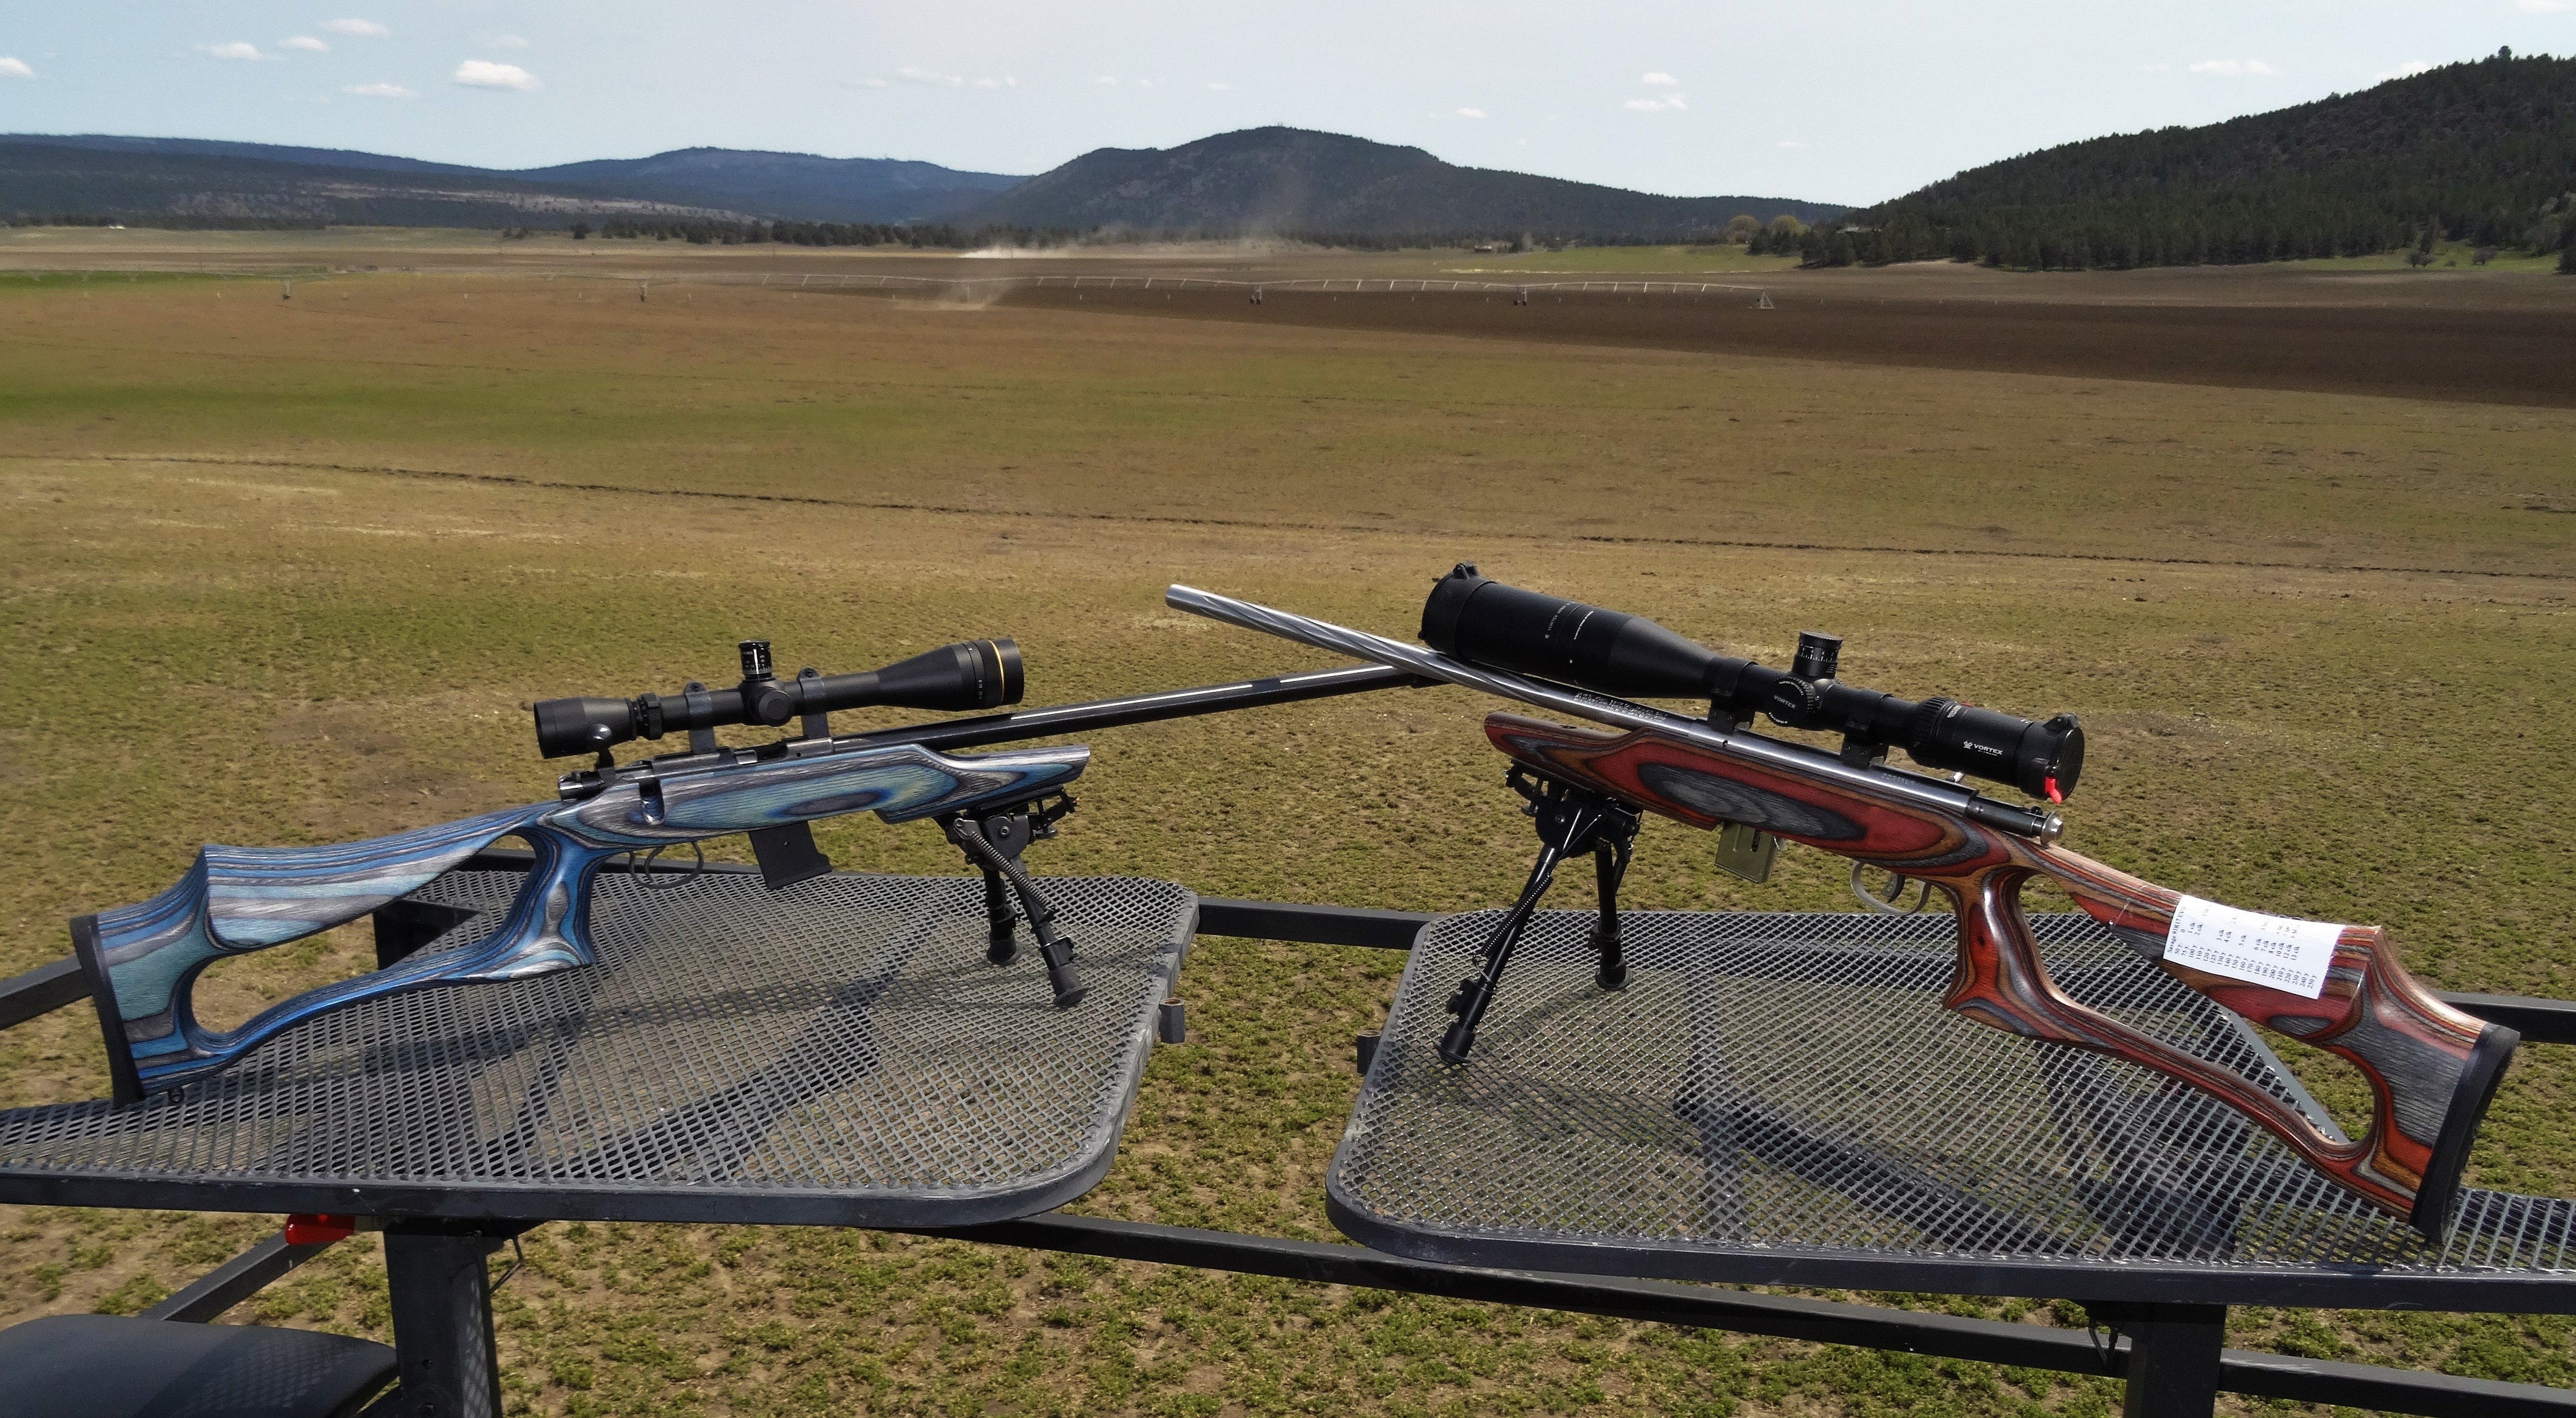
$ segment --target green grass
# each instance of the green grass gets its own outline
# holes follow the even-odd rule
[[[161,290],[176,287],[199,286],[214,282],[240,281],[246,278],[180,271],[51,270],[43,271],[0,271],[0,295],[58,296],[69,290],[76,296],[110,293],[133,294],[135,288]]]
[[[2470,243],[2440,242],[2430,254],[2435,259],[2423,271],[2547,274],[2556,272],[2556,252],[2536,254],[2512,249],[2502,250],[2482,267],[2473,262],[2475,248]],[[2280,264],[2302,269],[2333,272],[2356,271],[2389,271],[2414,272],[2404,249],[2360,257],[2318,258]]]
[[[2570,996],[2564,745],[2576,737],[2576,651],[2563,527],[2565,414],[1858,368],[1825,379],[1756,362],[1062,316],[947,314],[714,297],[692,308],[567,301],[505,319],[468,316],[484,285],[368,300],[359,281],[347,315],[289,315],[192,291],[115,319],[84,318],[64,292],[17,301],[0,354],[0,670],[0,819],[20,846],[0,891],[0,975],[61,955],[63,919],[165,887],[200,842],[335,842],[549,795],[521,705],[545,694],[629,692],[722,673],[736,637],[766,634],[792,662],[854,669],[969,633],[1019,636],[1039,703],[1321,663],[1287,646],[1165,611],[1160,586],[1181,579],[1390,633],[1409,629],[1426,579],[1466,555],[1496,575],[1639,611],[1735,652],[1780,657],[1801,627],[1839,630],[1860,681],[2085,717],[2093,744],[2068,843],[2117,867],[2241,906],[2390,925],[2411,967],[2436,986]],[[547,1225],[500,1303],[512,1411],[810,1413],[1767,1412],[2107,1413],[2117,1385],[1943,1361],[844,1231]],[[1464,693],[1425,690],[1104,733],[1065,838],[1035,850],[1042,872],[1163,875],[1216,895],[1459,910],[1509,899],[1528,840]],[[1156,1053],[1116,1168],[1079,1211],[1331,1240],[1319,1180],[1354,1091],[1349,1040],[1389,999],[1399,959],[1370,952],[1205,938],[1183,978],[1194,1040]],[[132,1307],[204,1270],[263,1227],[257,1219],[17,1208],[0,1212],[0,1314]],[[2231,1344],[2504,1378],[2576,1383],[2569,1327],[2553,1318],[2238,1310]],[[1705,836],[1650,824],[1628,895],[1641,908],[1843,909],[1840,862],[1794,850],[1762,889],[1711,873]],[[2479,1184],[2576,1195],[2564,1050],[2519,1059],[2472,1161]],[[2427,574],[1982,554],[1992,516],[2019,523],[2018,551],[2152,556],[2157,517],[2209,521],[2203,544],[2334,563],[2396,547],[2534,575]],[[0,1035],[0,1104],[92,1097],[104,1087],[94,1022],[70,1009]],[[385,1335],[382,1270],[362,1242],[274,1287],[234,1317]],[[208,979],[216,1018],[366,967],[362,929],[230,961]],[[1580,541],[1578,516],[1619,528],[1841,528],[1945,555]],[[829,823],[822,845],[852,869],[955,872],[933,832]],[[955,512],[651,495],[692,481],[719,490],[940,502]],[[2033,1300],[1859,1297],[2038,1324],[2081,1318]],[[1921,495],[1930,468],[1962,467],[2006,513],[1952,511]],[[2344,1111],[2360,1102],[2351,1074],[2308,1060],[2312,1081]],[[350,469],[432,466],[529,481],[422,480]],[[1800,477],[1773,481],[1763,453],[1795,452]]]
[[[0,411],[17,454],[161,454],[402,468],[1013,514],[1387,529],[1466,539],[1574,535],[1722,545],[1739,542],[2465,569],[2576,571],[2560,511],[2576,507],[2576,412],[1918,370],[1829,368],[1796,361],[1333,333],[684,286],[647,305],[607,282],[385,275],[311,281],[289,302],[269,282],[12,302],[0,307]]]

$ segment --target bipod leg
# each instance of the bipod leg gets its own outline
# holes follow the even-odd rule
[[[1595,984],[1606,990],[1624,989],[1628,974],[1624,956],[1617,894],[1631,860],[1634,837],[1638,824],[1636,817],[1611,808],[1595,837],[1593,848],[1596,870],[1598,913],[1589,943],[1599,955]]]
[[[997,872],[1005,879],[1036,937],[1056,1008],[1069,1009],[1081,1002],[1088,992],[1072,969],[1074,941],[1054,931],[1055,910],[1013,857],[995,848],[987,839],[982,823],[958,813],[941,820],[950,840],[988,872]]]
[[[1535,818],[1541,847],[1523,891],[1487,943],[1481,972],[1466,978],[1447,1004],[1455,1018],[1435,1048],[1441,1060],[1453,1066],[1464,1063],[1473,1049],[1477,1029],[1491,1003],[1510,958],[1553,879],[1556,868],[1568,855],[1591,847],[1612,806],[1595,795],[1550,782],[1543,794],[1526,786],[1517,769],[1507,781],[1530,800],[1529,814]]]
[[[1015,931],[1018,918],[1001,872],[978,861],[984,884],[989,937],[987,958],[994,966],[1008,965],[1017,957],[1018,949]]]

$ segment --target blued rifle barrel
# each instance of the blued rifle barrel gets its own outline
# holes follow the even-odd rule
[[[1278,704],[1318,699],[1390,688],[1436,684],[1440,679],[1380,664],[1365,664],[1324,671],[1293,674],[927,724],[898,727],[836,737],[835,742],[879,744],[910,743],[944,751]]]
[[[1622,700],[1465,663],[1431,650],[1176,583],[1167,588],[1166,601],[1172,608],[1435,679],[1622,729],[1652,729],[1728,755],[1807,777],[1907,797],[1930,809],[1963,815],[1998,830],[2035,838],[2054,838],[2056,815],[2001,803],[1963,787],[1889,769],[1851,765],[1824,751],[1747,732],[1722,732],[1709,724]]]

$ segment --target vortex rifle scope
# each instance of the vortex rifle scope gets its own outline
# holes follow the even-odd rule
[[[2080,777],[2085,739],[2076,716],[2064,713],[2041,723],[1937,697],[1914,702],[1836,681],[1839,637],[1802,631],[1794,668],[1787,673],[1709,650],[1649,620],[1494,582],[1463,562],[1436,584],[1424,608],[1420,637],[1434,649],[1465,661],[1623,697],[1708,699],[1712,718],[1740,721],[1762,712],[1784,727],[1841,732],[1847,755],[1901,747],[1920,765],[2011,784],[2033,797],[2062,802]]]
[[[768,640],[739,642],[743,679],[737,687],[711,691],[696,683],[671,696],[645,694],[631,700],[581,697],[546,700],[533,706],[540,753],[549,758],[599,751],[638,738],[659,739],[667,732],[739,724],[781,725],[800,715],[815,716],[838,710],[883,705],[936,711],[985,710],[1020,702],[1024,689],[1022,662],[1014,639],[1005,638],[948,644],[873,671],[825,677],[811,670],[790,681],[773,676]]]

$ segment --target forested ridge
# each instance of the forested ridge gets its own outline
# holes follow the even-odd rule
[[[2568,250],[2576,223],[2576,60],[2500,53],[2308,104],[2198,128],[2172,128],[2087,140],[1979,167],[1788,239],[1811,263],[1832,265],[1946,258],[2042,269],[2239,263],[2379,253],[2449,241],[2496,249]]]

